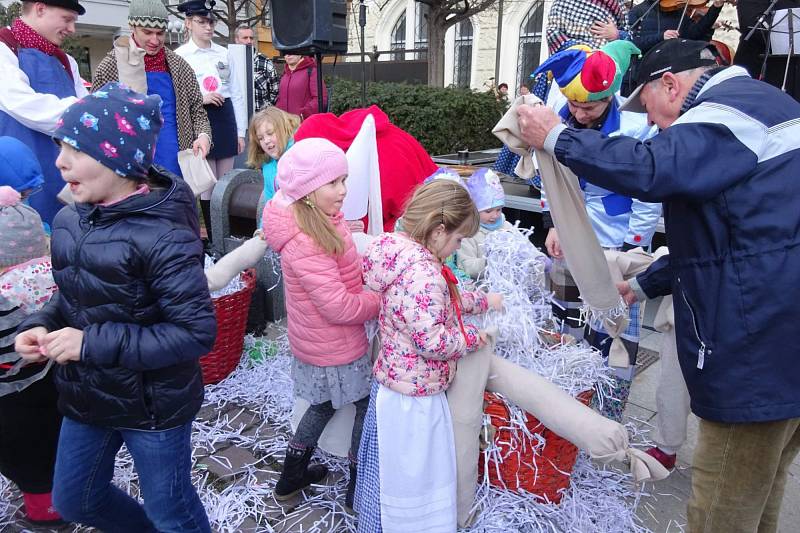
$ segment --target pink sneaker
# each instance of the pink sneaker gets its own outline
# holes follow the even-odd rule
[[[657,447],[652,447],[644,452],[653,457],[657,460],[668,470],[674,469],[676,462],[677,454],[667,454]]]

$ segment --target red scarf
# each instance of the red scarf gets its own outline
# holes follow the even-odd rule
[[[57,58],[64,67],[70,78],[74,80],[70,64],[66,54],[58,47],[43,37],[20,19],[16,18],[11,25],[11,31],[14,37],[22,48],[31,48],[36,49],[46,54]]]
[[[145,68],[145,72],[168,72],[165,50],[163,47],[154,55],[145,54],[144,58]]]
[[[145,54],[144,58],[145,72],[169,72],[167,66],[165,50],[164,46],[154,55]],[[133,40],[136,45],[140,47],[134,38]]]
[[[458,279],[447,265],[442,265],[442,269],[441,271],[444,278],[448,283],[448,287],[453,305],[455,309],[458,322],[465,340],[466,342],[468,339],[463,323],[461,309],[459,304],[459,300],[456,288],[455,286],[458,285]]]

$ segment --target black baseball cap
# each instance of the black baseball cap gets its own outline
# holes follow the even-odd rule
[[[700,67],[718,64],[715,59],[701,58],[702,50],[708,49],[716,59],[718,53],[715,47],[708,42],[675,38],[664,40],[647,52],[639,64],[636,89],[632,92],[625,103],[621,106],[622,110],[637,112],[646,112],[639,99],[639,94],[644,86],[651,81],[658,79],[666,72],[678,73]]]
[[[22,0],[24,1],[33,3],[34,2],[39,2],[48,5],[65,9],[76,12],[79,15],[85,15],[85,9],[78,1],[74,0]]]

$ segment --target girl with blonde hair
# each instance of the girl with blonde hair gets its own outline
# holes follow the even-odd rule
[[[381,336],[380,353],[373,369],[374,379],[359,454],[356,499],[360,532],[397,531],[456,531],[456,465],[452,423],[445,393],[455,374],[457,360],[485,343],[485,335],[473,325],[464,324],[461,314],[482,312],[503,307],[501,295],[459,291],[456,278],[443,261],[459,248],[462,239],[473,236],[479,228],[479,213],[465,188],[451,180],[434,180],[417,189],[405,208],[402,232],[384,234],[368,247],[364,260],[364,279],[367,287],[381,294],[379,325]]]
[[[363,290],[361,261],[341,210],[346,191],[347,161],[343,151],[326,139],[310,138],[298,142],[278,161],[277,178],[279,189],[264,210],[262,225],[264,238],[267,244],[280,254],[287,312],[287,322],[290,350],[294,356],[292,370],[295,396],[307,400],[310,404],[288,445],[283,470],[274,492],[275,499],[286,500],[310,484],[320,482],[328,471],[323,465],[308,465],[320,435],[337,408],[354,402],[356,410],[350,450],[351,478],[345,503],[351,505],[355,483],[355,461],[369,396],[371,363],[364,323],[378,315],[379,294]]]
[[[264,197],[267,202],[274,196],[276,189],[277,161],[294,143],[293,136],[300,123],[300,117],[283,111],[276,107],[269,107],[253,115],[248,128],[248,151],[246,164],[251,168],[260,169],[264,179]]]

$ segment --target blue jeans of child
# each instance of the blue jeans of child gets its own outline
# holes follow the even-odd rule
[[[58,447],[53,488],[53,505],[65,520],[94,527],[105,532],[211,532],[204,508],[190,480],[191,458],[191,422],[172,429],[153,431],[108,428],[89,425],[64,417]],[[123,443],[127,445],[138,474],[144,506],[111,483],[113,477],[115,458]]]

